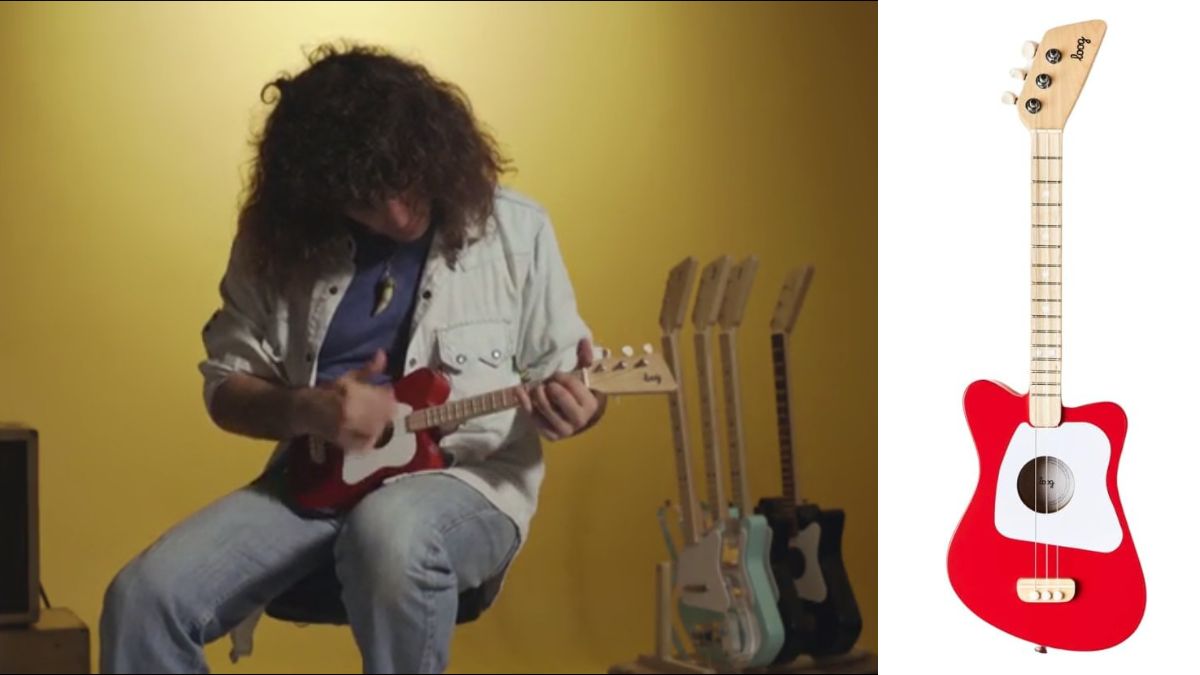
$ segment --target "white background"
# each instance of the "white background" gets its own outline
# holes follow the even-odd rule
[[[1085,2],[923,3],[886,0],[880,3],[879,437],[880,489],[880,653],[886,673],[1116,673],[1156,666],[1190,668],[1200,603],[1198,550],[1200,434],[1196,434],[1199,314],[1200,224],[1194,210],[1200,190],[1200,114],[1195,87],[1200,69],[1200,17],[1183,2]],[[1148,606],[1140,629],[1123,644],[1103,652],[1034,654],[1032,646],[985,624],[957,600],[946,577],[945,552],[978,478],[977,456],[962,413],[962,392],[975,379],[996,379],[1021,392],[1028,390],[1029,294],[1029,137],[1014,107],[999,103],[1002,90],[1021,91],[1007,70],[1025,65],[1020,46],[1053,27],[1093,19],[1105,19],[1109,29],[1064,136],[1064,405],[1110,400],[1123,406],[1131,423],[1118,477],[1121,497],[1147,580]]]

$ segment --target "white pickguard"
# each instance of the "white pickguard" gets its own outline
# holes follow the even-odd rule
[[[827,595],[827,588],[821,572],[818,554],[821,530],[819,523],[812,522],[805,528],[794,535],[789,541],[789,546],[800,551],[805,562],[804,573],[800,578],[793,580],[798,595],[801,599],[812,602],[823,602]]]
[[[412,407],[398,402],[396,415],[393,420],[395,432],[390,441],[382,448],[353,452],[346,452],[343,457],[342,480],[347,484],[358,483],[380,469],[391,467],[401,467],[411,462],[416,452],[416,440],[413,434],[404,431],[406,418],[412,411]]]
[[[1107,490],[1106,477],[1111,455],[1111,447],[1104,432],[1093,424],[1074,422],[1057,427],[1036,429],[1036,455],[1056,457],[1067,464],[1074,476],[1074,492],[1069,502],[1060,510],[1053,513],[1036,513],[1036,542],[1105,553],[1113,551],[1120,545],[1123,535],[1114,507]],[[1035,542],[1035,513],[1021,501],[1017,488],[1020,470],[1035,457],[1035,429],[1027,423],[1022,423],[1011,438],[999,471],[995,508],[995,525],[1000,534],[1015,540]]]
[[[678,567],[676,581],[682,603],[699,608],[721,613],[728,612],[732,601],[727,591],[720,564],[722,551],[722,534],[718,528],[714,528],[694,545],[685,547],[680,551],[677,562]],[[690,587],[704,587],[705,591],[696,591],[686,590]]]

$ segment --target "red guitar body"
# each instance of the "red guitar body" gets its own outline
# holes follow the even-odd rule
[[[322,443],[323,451],[314,450],[312,438],[304,437],[293,440],[287,450],[286,482],[289,500],[297,510],[323,514],[345,512],[389,478],[400,474],[443,468],[446,462],[439,448],[436,428],[411,432],[405,431],[405,419],[411,412],[444,403],[450,395],[450,384],[444,377],[430,369],[419,369],[393,383],[395,400],[401,405],[391,434],[384,437],[376,448],[349,457],[337,445]],[[368,471],[358,469],[349,480],[346,474],[347,463],[362,462],[363,456],[377,453],[369,466],[381,465]]]
[[[1014,636],[1043,646],[1069,650],[1097,650],[1115,646],[1131,635],[1143,617],[1146,598],[1144,578],[1119,497],[1117,483],[1118,465],[1127,427],[1125,413],[1114,403],[1098,403],[1075,408],[1062,408],[1062,424],[1087,423],[1101,430],[1110,447],[1106,468],[1100,464],[1092,475],[1105,477],[1103,486],[1092,486],[1093,492],[1102,496],[1105,489],[1116,517],[1111,529],[1115,543],[1117,523],[1120,529],[1119,543],[1108,553],[1060,545],[1051,547],[1049,562],[1050,575],[1074,580],[1076,588],[1074,600],[1058,603],[1025,602],[1016,594],[1016,580],[1033,576],[1034,556],[1043,556],[1047,545],[1005,537],[997,528],[997,492],[1002,463],[1019,426],[1029,422],[1028,395],[1023,396],[995,382],[977,381],[967,389],[964,400],[965,413],[979,456],[980,475],[976,491],[955,533],[949,549],[948,568],[950,582],[963,603],[984,621]],[[1073,506],[1069,502],[1062,513]]]

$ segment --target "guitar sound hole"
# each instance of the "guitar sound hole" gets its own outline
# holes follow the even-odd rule
[[[1074,490],[1074,474],[1066,463],[1056,457],[1044,456],[1028,461],[1019,473],[1017,489],[1021,500],[1027,508],[1043,514],[1054,513],[1064,508],[1071,500]]]
[[[381,448],[391,441],[394,435],[394,424],[389,423],[379,437],[374,447],[377,449]]]

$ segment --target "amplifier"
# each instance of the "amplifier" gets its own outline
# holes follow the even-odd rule
[[[38,435],[36,430],[24,426],[0,425],[0,624],[33,624],[39,619],[38,514]]]

